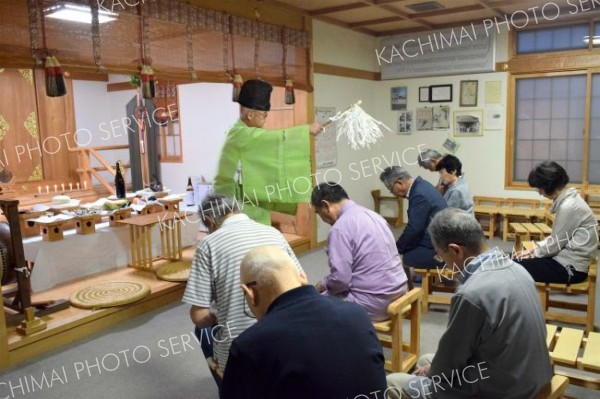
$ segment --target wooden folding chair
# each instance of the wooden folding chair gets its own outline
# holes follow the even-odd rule
[[[377,334],[382,346],[391,349],[391,358],[386,358],[385,363],[385,370],[393,372],[409,372],[415,365],[419,357],[420,345],[421,295],[423,291],[419,288],[415,288],[399,298],[388,306],[388,314],[391,318],[385,321],[372,323]],[[403,342],[403,319],[410,319],[410,342]]]

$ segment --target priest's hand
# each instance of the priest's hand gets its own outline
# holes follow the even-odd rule
[[[318,135],[321,131],[322,131],[323,127],[320,123],[316,122],[313,122],[310,126],[310,134],[314,136]]]

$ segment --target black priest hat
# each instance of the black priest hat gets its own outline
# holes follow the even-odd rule
[[[243,106],[250,109],[262,111],[269,111],[271,106],[270,102],[270,98],[272,90],[272,86],[268,83],[261,80],[254,79],[252,80],[248,80],[242,85],[238,99],[238,103]]]

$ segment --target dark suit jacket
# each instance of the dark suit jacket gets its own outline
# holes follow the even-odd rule
[[[408,223],[396,243],[398,251],[401,254],[419,246],[433,249],[431,238],[427,230],[427,228],[433,217],[438,211],[447,208],[447,204],[438,190],[431,184],[419,176],[414,179],[409,195],[408,200],[409,204],[407,212],[408,216]]]
[[[379,390],[379,397],[383,397],[386,386],[383,352],[366,312],[358,305],[318,294],[313,286],[303,286],[284,293],[273,302],[266,316],[235,339],[231,347],[220,391],[221,399],[342,399],[360,397]]]

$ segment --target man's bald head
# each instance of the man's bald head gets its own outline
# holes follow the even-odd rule
[[[246,254],[241,263],[240,276],[243,290],[247,296],[248,304],[257,318],[263,317],[271,303],[280,295],[290,290],[301,286],[307,284],[306,276],[303,272],[299,271],[292,259],[281,247],[273,246],[261,246],[251,250]]]

